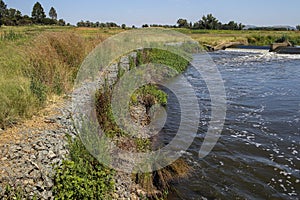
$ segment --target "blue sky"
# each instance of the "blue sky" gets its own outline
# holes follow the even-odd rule
[[[45,10],[47,15],[51,6],[57,10],[58,16],[73,24],[81,20],[99,21],[102,22],[112,21],[120,24],[124,23],[129,26],[133,25],[140,26],[145,23],[150,24],[175,24],[178,18],[184,18],[193,22],[197,21],[204,15],[211,13],[223,23],[233,20],[248,25],[256,25],[260,26],[267,25],[290,25],[294,26],[300,24],[300,1],[298,0],[211,0],[86,0],[82,1],[70,0],[39,0]],[[10,7],[17,8],[24,14],[30,15],[33,5],[38,0],[3,0]]]

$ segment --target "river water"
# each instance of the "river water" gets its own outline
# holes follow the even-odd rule
[[[209,93],[204,80],[196,76],[192,68],[188,69],[184,75],[193,85],[197,94],[201,113],[198,132],[193,143],[187,151],[183,153],[183,157],[194,167],[190,176],[174,183],[174,190],[170,192],[169,199],[210,199],[300,199],[300,88],[300,55],[280,55],[261,50],[240,50],[236,49],[216,52],[209,54],[217,66],[224,81],[227,98],[227,114],[224,128],[221,137],[211,153],[203,159],[198,159],[198,152],[205,136],[211,115],[210,110],[210,100]],[[170,94],[168,105],[168,122],[175,122],[179,120],[180,110],[177,99]],[[176,123],[167,123],[163,131],[166,144],[173,138],[177,128]],[[177,90],[184,90],[185,85],[179,85]],[[200,55],[194,55],[196,59]]]

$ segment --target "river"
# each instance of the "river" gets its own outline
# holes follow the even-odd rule
[[[183,199],[300,199],[300,193],[300,86],[300,55],[280,55],[261,50],[230,50],[215,52],[209,54],[217,66],[224,81],[227,98],[227,113],[224,127],[221,136],[213,150],[208,156],[202,159],[198,159],[198,153],[206,133],[211,115],[210,110],[210,99],[208,90],[203,79],[196,76],[192,68],[188,69],[184,75],[194,87],[198,98],[201,115],[198,131],[193,143],[187,151],[183,153],[183,157],[194,167],[190,176],[174,183],[174,189],[169,195],[168,200]],[[180,111],[176,97],[170,93],[168,104],[168,120],[163,130],[163,141],[167,144],[174,136],[178,127],[178,123]],[[179,85],[177,90],[184,90],[185,85]],[[194,55],[196,59],[200,55]]]

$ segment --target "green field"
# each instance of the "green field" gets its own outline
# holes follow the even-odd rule
[[[300,45],[300,31],[269,31],[247,30],[238,31],[234,30],[200,30],[180,29],[174,29],[185,34],[190,35],[193,39],[197,41],[201,44],[215,45],[227,42],[239,41],[248,43],[250,45],[265,46],[269,45],[279,39],[285,37],[289,40],[296,45]]]
[[[45,106],[48,99],[54,95],[61,96],[71,90],[73,81],[77,71],[81,63],[87,54],[98,44],[102,41],[111,36],[119,33],[125,30],[118,28],[84,28],[70,27],[48,26],[25,26],[23,27],[0,27],[0,34],[0,119],[0,128],[5,128],[19,122],[24,118],[28,118]],[[226,42],[235,41],[247,42],[252,45],[268,45],[274,42],[278,39],[284,36],[295,44],[300,45],[300,31],[243,31],[207,30],[173,29],[190,36],[201,44],[216,45]]]

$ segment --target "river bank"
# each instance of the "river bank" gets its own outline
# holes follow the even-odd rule
[[[1,46],[0,50],[4,53],[1,59],[1,75],[0,80],[2,92],[1,101],[1,128],[5,127],[5,130],[0,129],[0,166],[1,174],[0,183],[1,185],[0,194],[8,199],[8,195],[23,194],[32,197],[35,195],[40,198],[48,197],[53,198],[52,190],[54,183],[51,179],[54,174],[54,165],[59,164],[69,156],[69,152],[67,136],[70,133],[75,139],[76,135],[72,123],[70,106],[71,102],[69,98],[60,102],[53,101],[52,103],[40,106],[36,99],[45,101],[45,95],[52,95],[54,91],[62,95],[71,86],[70,77],[65,76],[65,79],[59,79],[56,73],[49,73],[52,82],[48,90],[43,90],[45,88],[43,84],[48,84],[48,77],[44,77],[44,83],[35,82],[24,76],[23,71],[24,52],[17,54],[19,47],[23,52],[27,45],[23,46],[28,40],[27,30],[26,35],[22,31],[15,34],[16,38],[7,36],[7,39],[1,41]],[[45,34],[37,40],[45,41],[41,39],[53,40],[62,46],[65,52],[72,52],[73,48],[63,42],[64,31],[69,31],[76,34],[83,35],[83,37],[73,37],[80,45],[84,42],[90,42],[88,47],[82,45],[79,52],[70,53],[70,59],[63,54],[57,56],[55,53],[57,46],[47,46],[49,49],[42,54],[35,55],[36,67],[42,66],[46,63],[44,58],[51,52],[56,56],[47,56],[49,62],[54,58],[60,61],[57,63],[52,63],[47,67],[53,67],[58,70],[64,69],[65,66],[72,67],[79,65],[80,61],[73,62],[74,57],[78,55],[83,58],[86,52],[81,49],[90,50],[92,46],[101,41],[110,34],[117,34],[119,30],[108,32],[111,30],[87,29],[80,29],[69,27],[65,29],[53,30],[50,27],[48,31],[60,32],[60,34]],[[143,191],[139,189],[133,181],[130,174],[122,173],[114,175],[114,187],[115,189],[114,198],[139,198],[139,194],[147,195]],[[236,35],[230,35],[230,32],[222,33],[211,32],[209,33],[190,33],[192,37],[200,38],[204,35],[203,41],[209,41],[213,43],[221,41],[222,36],[225,41],[229,38],[236,39]],[[33,109],[36,113],[38,109],[42,114],[34,115],[31,120],[25,120],[22,124],[20,119],[29,118],[34,114]],[[35,48],[37,53],[39,49],[45,43],[38,43]],[[66,85],[66,88],[59,88],[57,83],[62,83]],[[110,74],[112,76],[119,76],[120,72],[116,71]],[[260,39],[256,38],[255,44],[260,44]],[[6,190],[6,184],[13,186]],[[15,30],[19,30],[25,27],[16,27]],[[16,70],[19,77],[13,75]],[[106,31],[105,36],[99,35]],[[10,49],[15,53],[11,56]],[[283,33],[278,32],[276,37]],[[264,38],[269,40],[267,36],[263,35]],[[34,34],[39,35],[39,30]],[[31,27],[28,29],[34,29],[37,27]],[[164,60],[163,55],[159,59]],[[269,31],[265,34],[272,34]],[[71,63],[66,64],[66,60]],[[131,62],[126,61],[126,65]],[[46,73],[42,73],[38,75],[43,75]],[[258,34],[260,32],[252,32]],[[294,32],[290,32],[294,36]],[[262,57],[258,55],[258,59]],[[44,111],[43,106],[46,107]]]

